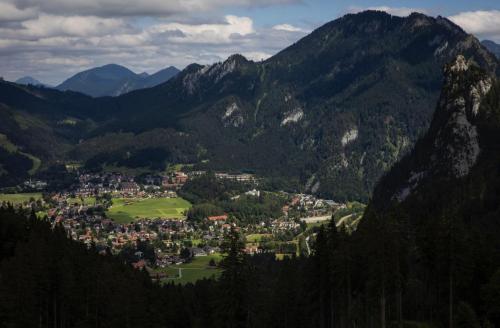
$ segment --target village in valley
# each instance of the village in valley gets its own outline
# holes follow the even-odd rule
[[[244,241],[246,254],[268,253],[280,258],[307,255],[311,252],[308,242],[320,225],[328,223],[333,216],[337,225],[349,230],[354,229],[361,216],[364,205],[357,203],[343,204],[310,195],[261,190],[258,178],[251,174],[211,173],[203,171],[184,171],[179,170],[160,175],[153,174],[134,176],[117,173],[105,173],[75,172],[75,183],[66,190],[46,192],[47,182],[27,180],[22,187],[23,193],[0,195],[1,206],[17,206],[33,213],[42,219],[47,219],[53,227],[62,226],[69,236],[102,254],[117,256],[139,270],[147,270],[153,280],[164,282],[173,281],[185,283],[218,275],[220,271],[217,265],[222,257],[221,247],[226,235],[232,227],[238,230]],[[218,185],[220,196],[216,193],[213,199],[196,200],[202,196],[193,196],[189,191],[189,183],[193,189],[213,188],[211,184]],[[201,188],[197,184],[204,181]]]

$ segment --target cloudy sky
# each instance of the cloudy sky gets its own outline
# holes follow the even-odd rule
[[[167,66],[173,65],[181,69],[192,62],[207,64],[223,60],[231,54],[240,53],[253,60],[265,59],[299,39],[315,28],[346,13],[369,9],[381,9],[395,15],[405,16],[414,11],[449,17],[467,31],[476,35],[481,39],[491,39],[500,43],[500,0],[415,0],[411,1],[339,0],[0,0],[0,75],[11,81],[28,74],[46,83],[55,85],[71,75],[85,69],[110,63],[117,63],[128,67],[134,71],[152,73]]]

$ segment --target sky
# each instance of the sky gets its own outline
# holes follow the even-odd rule
[[[480,39],[490,39],[500,43],[500,0],[402,0],[396,1],[386,0],[161,0],[0,0],[0,75],[9,81],[28,75],[48,84],[56,85],[72,75],[86,69],[111,63],[123,65],[138,73],[144,72],[151,73],[172,65],[181,69],[192,63],[209,64],[223,60],[232,54],[239,53],[255,61],[266,59],[303,37],[316,28],[343,15],[369,9],[382,10],[397,16],[406,16],[415,10],[433,16],[441,15],[447,17]]]

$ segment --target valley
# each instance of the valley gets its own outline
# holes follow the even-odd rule
[[[82,7],[62,1],[59,13],[46,4],[0,5],[13,15],[11,22],[0,15],[0,36],[8,31],[7,41],[0,43],[0,52],[19,69],[18,58],[3,51],[22,29],[21,45],[46,46],[65,40],[57,55],[71,47],[71,59],[59,57],[36,59],[29,48],[18,51],[27,68],[57,66],[62,72],[42,70],[11,83],[0,78],[0,327],[72,327],[277,328],[327,327],[354,328],[489,328],[500,327],[500,69],[497,21],[500,11],[481,8],[484,2],[432,6],[425,0],[419,2],[426,14],[404,7],[344,8],[345,15],[310,29],[309,16],[298,26],[273,20],[278,8],[295,8],[298,18],[311,1],[244,4],[221,1],[209,10],[195,1],[172,5],[169,1],[124,5],[105,1]],[[120,60],[139,72],[157,70],[168,59],[186,66],[180,72],[172,66],[152,74],[136,73],[122,65],[103,63]],[[52,87],[33,78],[72,76]],[[218,13],[239,7],[248,17]],[[80,51],[98,46],[93,61]],[[446,11],[447,16],[431,16],[437,9]],[[283,9],[279,17],[292,19]],[[317,2],[315,8],[331,8]]]
[[[200,279],[218,277],[222,271],[218,265],[222,257],[223,238],[232,227],[237,227],[245,240],[245,254],[272,254],[279,259],[310,254],[309,238],[314,235],[321,226],[328,223],[333,216],[340,228],[354,231],[364,208],[364,204],[342,204],[308,195],[260,190],[260,183],[257,177],[246,174],[213,173],[201,171],[171,171],[162,175],[151,175],[132,176],[119,173],[93,173],[72,171],[74,183],[67,188],[55,191],[27,192],[12,194],[0,194],[0,207],[13,206],[17,209],[35,213],[40,220],[46,220],[53,227],[61,226],[72,239],[101,254],[112,254],[138,270],[146,270],[152,280],[164,283],[193,283]],[[44,189],[48,184],[42,181],[30,181],[18,186],[19,190]],[[184,165],[174,165],[172,169],[191,168]]]

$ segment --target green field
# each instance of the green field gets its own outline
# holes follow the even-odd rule
[[[0,194],[0,202],[4,202],[2,201],[9,202],[15,204],[17,204],[27,202],[32,198],[36,199],[35,200],[43,198],[41,193],[20,193],[18,194]]]
[[[223,257],[219,254],[215,254],[206,256],[196,257],[189,263],[179,265],[175,265],[164,269],[159,269],[159,271],[167,273],[170,276],[163,281],[167,283],[172,282],[178,283],[180,284],[193,283],[198,280],[206,278],[218,277],[221,273],[220,269],[216,268],[210,268],[208,265],[211,259],[214,259],[217,264]],[[182,277],[179,279],[179,268],[182,272]]]
[[[96,201],[96,198],[94,197],[84,197],[82,203],[82,199],[78,198],[68,198],[67,201],[68,204],[76,204],[74,203],[86,205],[91,206],[89,205],[94,205]]]
[[[246,241],[249,243],[257,243],[261,242],[263,238],[268,238],[268,239],[272,238],[272,234],[250,234],[246,236]]]
[[[114,198],[112,207],[108,210],[107,215],[110,218],[119,223],[129,223],[137,219],[146,218],[185,218],[185,211],[191,207],[191,204],[187,201],[181,198],[162,198],[144,199]]]

